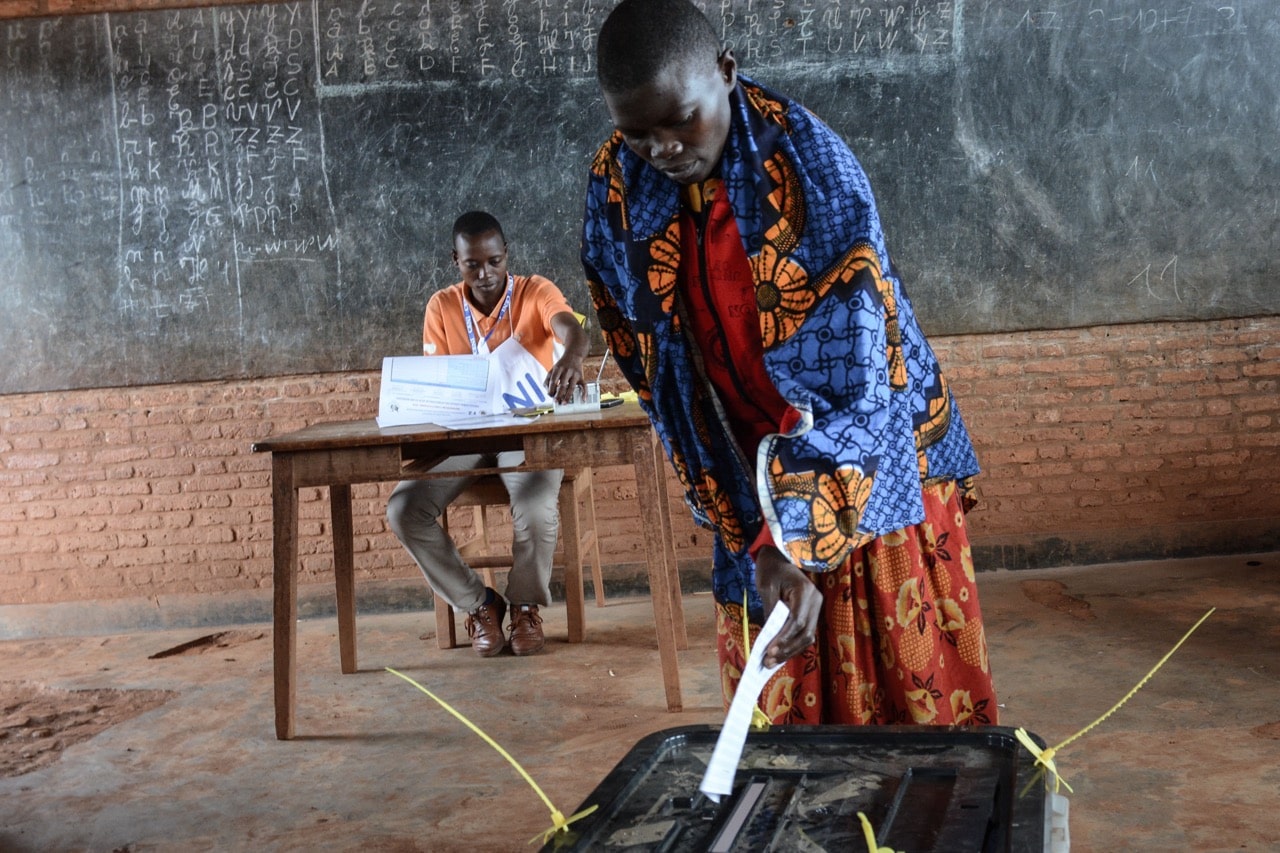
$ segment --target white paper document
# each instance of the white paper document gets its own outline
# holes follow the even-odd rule
[[[721,797],[732,793],[734,779],[752,717],[752,711],[765,684],[781,664],[766,668],[761,664],[765,651],[781,629],[789,614],[789,608],[779,600],[759,633],[751,651],[699,789],[711,800],[718,803]]]
[[[430,423],[445,425],[450,421],[494,412],[495,379],[490,360],[483,356],[420,356],[386,357],[383,361],[377,422],[380,427]]]

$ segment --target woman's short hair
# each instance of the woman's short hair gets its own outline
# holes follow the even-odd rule
[[[721,52],[721,42],[712,24],[700,10],[687,0],[623,0],[607,17],[598,35],[596,52],[598,81],[606,92],[617,93],[626,92],[653,81],[664,68],[704,57],[713,62]]]

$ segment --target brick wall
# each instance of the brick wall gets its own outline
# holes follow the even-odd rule
[[[972,517],[972,532],[981,568],[1015,568],[1196,554],[1259,551],[1280,548],[1280,317],[1201,323],[1140,324],[1073,330],[934,339],[984,463],[981,505]],[[377,374],[366,372],[244,381],[0,396],[0,606],[262,592],[271,584],[269,458],[249,451],[254,440],[322,421],[370,417],[376,412]],[[629,468],[598,470],[595,489],[608,578],[624,582],[640,576],[642,545],[633,522],[634,487]],[[391,485],[354,487],[357,577],[419,586],[417,571],[384,526],[383,507]],[[327,495],[308,488],[301,495],[301,582],[325,582],[331,569]],[[699,577],[709,550],[709,535],[691,524],[671,480],[677,547],[687,577]]]
[[[985,503],[974,515],[972,531],[983,565],[1015,568],[1273,549],[1280,541],[1280,389],[1280,317],[1207,323],[1137,324],[1086,329],[935,340],[975,442],[985,472],[980,484]]]

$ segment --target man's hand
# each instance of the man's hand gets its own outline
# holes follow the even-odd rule
[[[818,623],[823,603],[821,593],[808,577],[775,547],[766,545],[758,552],[756,564],[756,584],[764,605],[764,613],[766,618],[780,599],[787,604],[790,614],[779,633],[765,652],[763,663],[766,668],[780,663],[800,653],[816,641]]]
[[[559,404],[568,404],[573,402],[573,393],[575,388],[581,386],[585,387],[581,358],[572,358],[567,352],[552,368],[546,379],[546,390]]]
[[[585,385],[583,362],[589,350],[590,344],[586,333],[574,315],[569,312],[560,312],[551,317],[551,327],[556,336],[565,345],[565,351],[562,357],[553,365],[546,378],[545,387],[548,393],[558,402],[562,404],[572,403],[575,388]]]

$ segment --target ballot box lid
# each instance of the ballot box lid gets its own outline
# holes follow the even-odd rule
[[[639,741],[572,814],[595,805],[596,810],[551,839],[543,849],[629,853],[641,851],[856,851],[868,849],[859,813],[865,814],[875,831],[878,845],[913,853],[968,851],[1015,853],[1046,850],[1046,787],[1032,756],[1006,727],[848,726],[781,726],[750,732],[736,774],[733,793],[715,804],[697,790],[719,732],[719,726],[688,726],[660,731]]]

